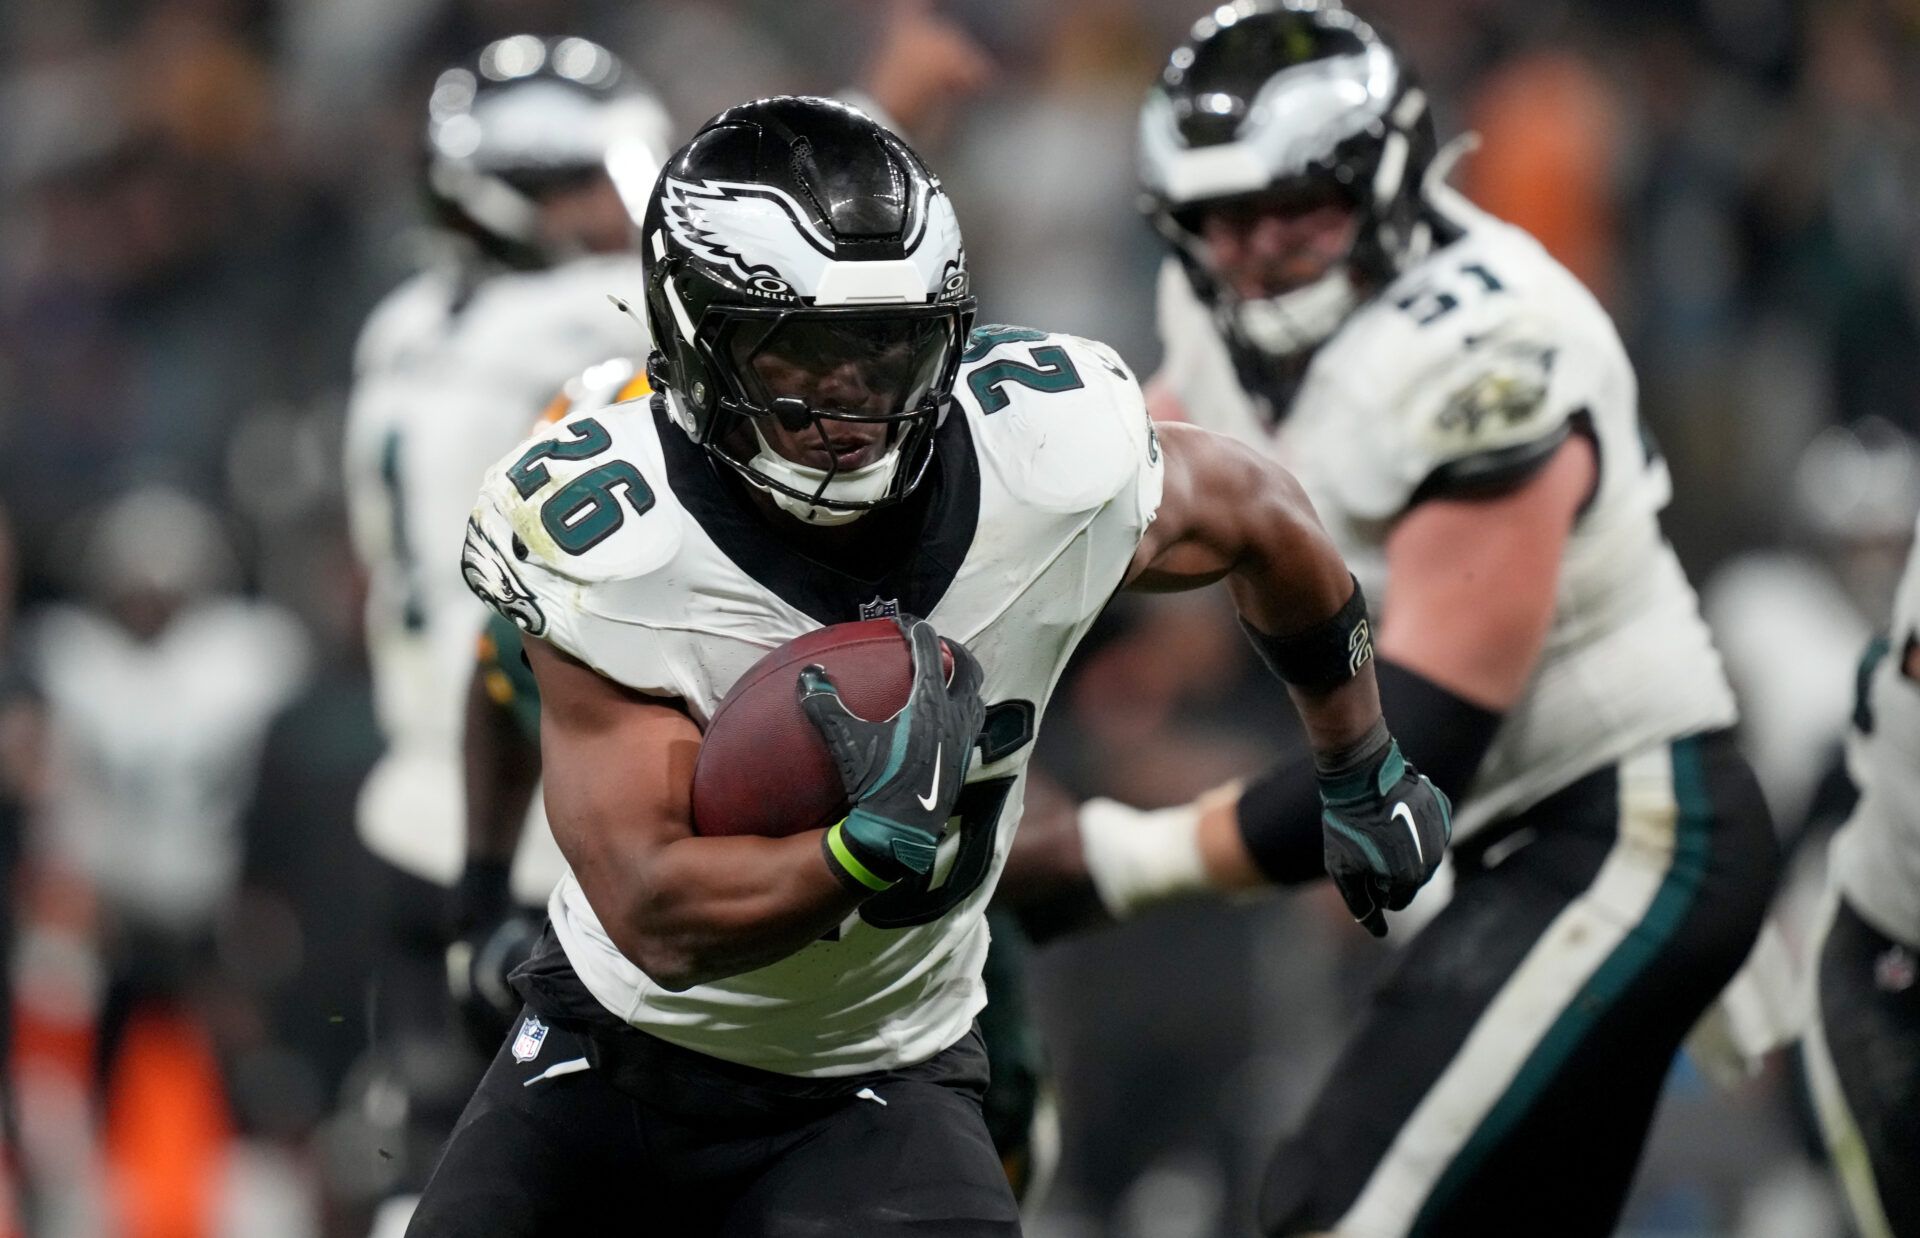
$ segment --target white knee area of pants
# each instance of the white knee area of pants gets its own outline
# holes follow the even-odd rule
[[[1062,1153],[1062,1126],[1057,1100],[1051,1087],[1043,1086],[1029,1127],[1027,1187],[1021,1201],[1022,1218],[1030,1221],[1039,1215],[1056,1177]]]
[[[1802,1059],[1820,1130],[1853,1219],[1863,1238],[1895,1238],[1879,1198],[1879,1190],[1867,1146],[1846,1098],[1828,1044],[1820,1008],[1820,968],[1825,947],[1838,907],[1838,894],[1830,887],[1825,896],[1816,933],[1807,950],[1810,966]]]
[[[375,1214],[368,1238],[402,1238],[420,1201],[420,1195],[409,1194],[389,1198],[382,1203]]]
[[[1213,888],[1198,846],[1200,810],[1194,803],[1158,810],[1139,810],[1111,800],[1097,798],[1082,804],[1078,817],[1085,867],[1105,908],[1117,919],[1127,919],[1146,907]]]

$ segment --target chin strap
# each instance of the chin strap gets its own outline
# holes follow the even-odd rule
[[[1360,303],[1360,295],[1344,261],[1322,278],[1292,291],[1267,298],[1237,301],[1231,309],[1238,332],[1253,346],[1271,355],[1288,356],[1313,348],[1331,336]]]
[[[871,503],[884,497],[898,469],[901,455],[897,446],[872,463],[853,470],[829,474],[824,470],[796,464],[778,453],[765,440],[756,424],[751,427],[759,450],[747,463],[748,470],[780,485],[811,494],[818,492],[822,501]],[[830,526],[847,524],[866,514],[867,508],[847,508],[813,503],[770,485],[765,490],[782,510],[811,525]]]

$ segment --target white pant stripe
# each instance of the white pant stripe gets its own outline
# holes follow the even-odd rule
[[[1837,896],[1831,887],[1826,894],[1817,932],[1806,956],[1814,963],[1809,990],[1811,1004],[1803,1036],[1803,1059],[1821,1130],[1861,1238],[1893,1238],[1893,1231],[1882,1206],[1870,1156],[1842,1088],[1826,1037],[1820,1005],[1818,968],[1837,909]]]
[[[1662,744],[1621,762],[1619,779],[1620,833],[1590,886],[1564,908],[1538,940],[1474,1026],[1460,1050],[1412,1114],[1350,1208],[1331,1232],[1343,1238],[1399,1238],[1406,1234],[1445,1171],[1506,1091],[1537,1046],[1582,988],[1647,913],[1673,862],[1677,814],[1669,746]]]

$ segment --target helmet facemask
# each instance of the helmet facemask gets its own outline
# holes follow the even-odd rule
[[[1200,203],[1167,214],[1169,237],[1192,276],[1207,285],[1207,299],[1229,332],[1266,355],[1284,357],[1307,352],[1333,334],[1371,290],[1372,283],[1357,256],[1366,222],[1363,206],[1333,169],[1324,168],[1253,194]],[[1223,270],[1221,250],[1230,243],[1249,247],[1269,214],[1285,219],[1279,226],[1297,230],[1303,235],[1280,254],[1243,255],[1236,271]],[[1340,211],[1339,232],[1331,244],[1316,244],[1307,227],[1298,222],[1330,208]],[[1236,278],[1254,275],[1256,283],[1282,285],[1274,290],[1249,294],[1236,286]],[[1288,267],[1304,261],[1318,263],[1317,273],[1287,281]],[[1209,217],[1217,212],[1230,218],[1223,228],[1209,228]]]
[[[649,369],[666,412],[693,441],[788,513],[812,525],[842,524],[910,495],[928,473],[936,432],[949,404],[974,310],[958,224],[941,184],[898,137],[843,103],[804,97],[771,97],[721,113],[673,156],[655,188],[644,226],[648,319],[658,351]]]
[[[966,325],[962,312],[951,304],[884,309],[746,309],[716,306],[708,311],[723,319],[704,347],[707,370],[722,386],[708,444],[714,453],[789,513],[813,525],[840,525],[905,496],[919,484],[931,458],[934,436],[959,363]]]

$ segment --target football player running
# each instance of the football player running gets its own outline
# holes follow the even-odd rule
[[[468,1045],[448,1006],[445,952],[450,888],[461,926],[491,925],[510,907],[509,862],[464,864],[460,780],[461,706],[485,609],[467,593],[456,564],[473,491],[495,457],[525,436],[534,414],[569,375],[632,344],[632,323],[608,304],[607,293],[640,294],[643,272],[632,248],[636,220],[670,143],[667,117],[655,98],[610,51],[584,39],[518,36],[500,40],[438,77],[429,102],[423,185],[437,228],[437,259],[390,294],[371,315],[358,344],[345,443],[345,476],[355,548],[369,575],[366,632],[385,751],[360,792],[357,832],[382,865],[387,930],[371,1003],[376,1060],[367,1085],[406,1097],[404,1137],[388,1140],[394,1181],[375,1232],[396,1233],[485,1063],[485,1052]],[[546,829],[527,830],[516,877],[521,902],[544,899],[563,867]]]
[[[1220,7],[1173,54],[1140,117],[1143,205],[1172,250],[1160,273],[1158,313],[1166,360],[1148,396],[1158,415],[1221,429],[1289,466],[1380,610],[1380,692],[1411,757],[1457,804],[1454,898],[1399,959],[1302,1125],[1272,1163],[1259,1211],[1270,1235],[1611,1233],[1673,1052],[1750,951],[1774,885],[1777,857],[1765,805],[1728,733],[1735,707],[1689,584],[1657,525],[1670,479],[1638,423],[1634,374],[1611,322],[1589,293],[1530,238],[1449,192],[1425,96],[1396,51],[1358,17],[1329,3],[1247,1]],[[1103,800],[1082,807],[1076,859],[1116,915],[1185,890],[1302,882],[1328,874],[1376,936],[1386,924],[1350,879],[1361,853],[1319,830],[1313,780],[1285,766],[1185,807],[1146,815]]]
[[[663,157],[672,146],[669,117],[644,83],[608,50],[583,38],[518,36],[493,42],[471,61],[442,72],[429,99],[423,186],[438,233],[435,260],[378,306],[361,337],[349,417],[346,474],[357,550],[370,576],[366,626],[386,751],[361,792],[359,834],[385,866],[389,934],[372,1004],[378,1062],[369,1086],[406,1095],[407,1132],[391,1164],[399,1194],[384,1210],[375,1232],[395,1232],[515,1009],[497,1010],[506,971],[531,941],[523,909],[542,905],[564,867],[538,810],[502,834],[499,848],[464,847],[460,739],[474,644],[486,612],[460,582],[457,547],[485,468],[520,439],[556,389],[580,371],[614,397],[646,390],[625,356],[646,355],[647,339],[607,301],[610,293],[638,300],[643,289],[635,226]],[[917,123],[981,81],[988,68],[972,44],[921,3],[891,4],[859,102]],[[448,984],[460,1000],[460,1027],[449,1017]]]
[[[528,1007],[467,1109],[414,1217],[413,1234],[535,1233],[624,1215],[673,1234],[1018,1234],[1017,1209],[980,1117],[983,915],[1020,810],[1032,737],[1061,666],[1115,587],[1186,588],[1225,578],[1255,643],[1285,679],[1325,773],[1328,828],[1379,857],[1378,897],[1402,905],[1433,870],[1447,837],[1447,804],[1400,756],[1380,719],[1358,589],[1283,470],[1232,442],[1186,426],[1155,436],[1136,382],[1108,348],[1064,335],[971,325],[973,306],[957,223],[945,192],[905,144],[861,113],[826,100],[777,97],[721,113],[667,163],[643,224],[654,395],[558,422],[490,471],[469,527],[464,569],[473,588],[521,627],[539,689],[546,809],[571,870],[549,902],[550,927],[517,978]],[[877,612],[897,614],[916,666],[910,701],[890,720],[855,719],[817,669],[792,686],[837,759],[853,810],[836,826],[780,838],[700,836],[690,822],[691,765],[704,721],[761,654],[805,632]],[[937,627],[954,655],[951,680],[941,674]]]
[[[1862,671],[1862,691],[1848,743],[1848,769],[1862,792],[1856,807],[1831,844],[1829,874],[1834,891],[1812,953],[1818,967],[1802,1056],[1821,1129],[1862,1238],[1908,1238],[1920,1232],[1920,1077],[1920,551],[1911,556],[1898,589],[1889,637],[1875,644]]]

